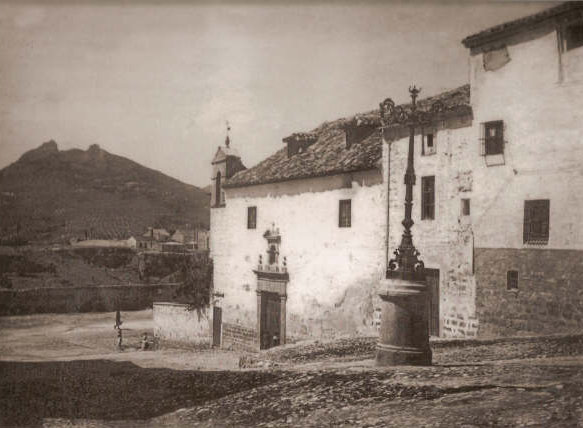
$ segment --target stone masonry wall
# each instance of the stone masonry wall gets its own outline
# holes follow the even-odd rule
[[[256,330],[239,325],[228,323],[222,323],[222,330],[221,347],[229,349],[246,351],[251,352],[257,352],[259,348],[258,336]]]
[[[518,249],[502,249],[476,248],[475,255],[477,290],[477,313],[480,320],[479,336],[505,336],[521,334],[534,335],[581,332],[583,328],[583,250]],[[507,270],[518,270],[518,290],[507,290]]]

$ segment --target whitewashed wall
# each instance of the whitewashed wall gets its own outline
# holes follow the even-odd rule
[[[188,344],[193,345],[209,345],[212,341],[212,310],[206,310],[199,315],[196,310],[187,310],[187,305],[174,303],[154,302],[153,308],[154,336],[164,341]]]
[[[461,216],[461,198],[472,198],[475,189],[472,182],[471,166],[477,160],[471,159],[474,154],[470,147],[479,143],[473,139],[473,130],[466,119],[457,123],[458,129],[441,129],[434,133],[435,154],[421,156],[421,135],[416,135],[414,152],[415,160],[416,184],[413,190],[413,205],[412,218],[415,223],[412,229],[414,244],[421,253],[420,257],[426,267],[440,270],[440,328],[442,336],[459,336],[476,333],[477,325],[475,318],[475,283],[472,276],[472,217]],[[409,137],[390,142],[390,171],[389,190],[390,200],[389,249],[391,254],[399,245],[403,231],[405,186],[403,181],[407,162]],[[421,219],[421,184],[423,176],[435,176],[435,219]]]
[[[211,245],[214,264],[214,282],[216,291],[226,293],[222,304],[224,321],[255,327],[257,316],[256,278],[252,270],[256,267],[259,254],[265,255],[267,244],[262,234],[274,223],[281,233],[280,257],[286,256],[290,278],[287,303],[287,336],[307,335],[318,336],[330,336],[370,329],[376,296],[375,289],[385,269],[386,198],[380,171],[366,172],[231,189],[227,189],[226,207],[213,209],[211,213]],[[339,204],[340,199],[352,199],[352,227],[338,228]],[[247,230],[247,210],[249,206],[257,206],[257,229]]]
[[[557,35],[553,28],[506,40],[510,61],[497,71],[484,71],[483,54],[474,52],[470,59],[472,100],[474,114],[473,139],[477,141],[480,135],[480,123],[492,120],[505,120],[505,165],[486,167],[483,158],[474,155],[474,183],[481,191],[476,193],[474,221],[477,247],[498,248],[527,248],[523,243],[522,230],[525,199],[550,199],[550,241],[544,248],[583,249],[582,221],[583,199],[580,190],[583,184],[583,46],[559,55]]]

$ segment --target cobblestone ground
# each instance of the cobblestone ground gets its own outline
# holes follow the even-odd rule
[[[374,338],[347,339],[322,343],[317,342],[282,348],[247,357],[241,361],[250,368],[232,369],[235,354],[218,351],[190,352],[166,350],[146,353],[132,352],[115,354],[81,355],[75,360],[28,361],[5,354],[0,362],[0,426],[165,427],[184,426],[213,427],[274,427],[299,426],[303,427],[460,426],[557,426],[564,427],[583,426],[583,336],[538,339],[524,339],[505,342],[433,342],[434,366],[378,368],[373,363]],[[64,337],[90,344],[89,336],[72,336],[67,332]],[[230,360],[223,368],[211,358]],[[103,331],[110,335],[111,326],[106,324]],[[16,355],[24,355],[25,344]]]

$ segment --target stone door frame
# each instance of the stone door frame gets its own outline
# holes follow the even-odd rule
[[[288,280],[286,275],[285,279],[262,276],[258,276],[256,293],[257,295],[257,331],[259,347],[261,347],[261,337],[262,301],[264,297],[268,297],[264,293],[269,293],[278,294],[280,301],[280,320],[279,345],[284,345],[286,342],[286,316],[287,288]]]

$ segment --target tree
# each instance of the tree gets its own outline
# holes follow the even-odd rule
[[[187,310],[191,311],[196,310],[199,318],[203,315],[205,309],[209,307],[211,299],[211,295],[213,287],[212,275],[213,271],[213,264],[207,252],[196,252],[198,253],[185,254],[179,272],[179,286],[176,292],[177,299],[182,303],[187,304]]]

